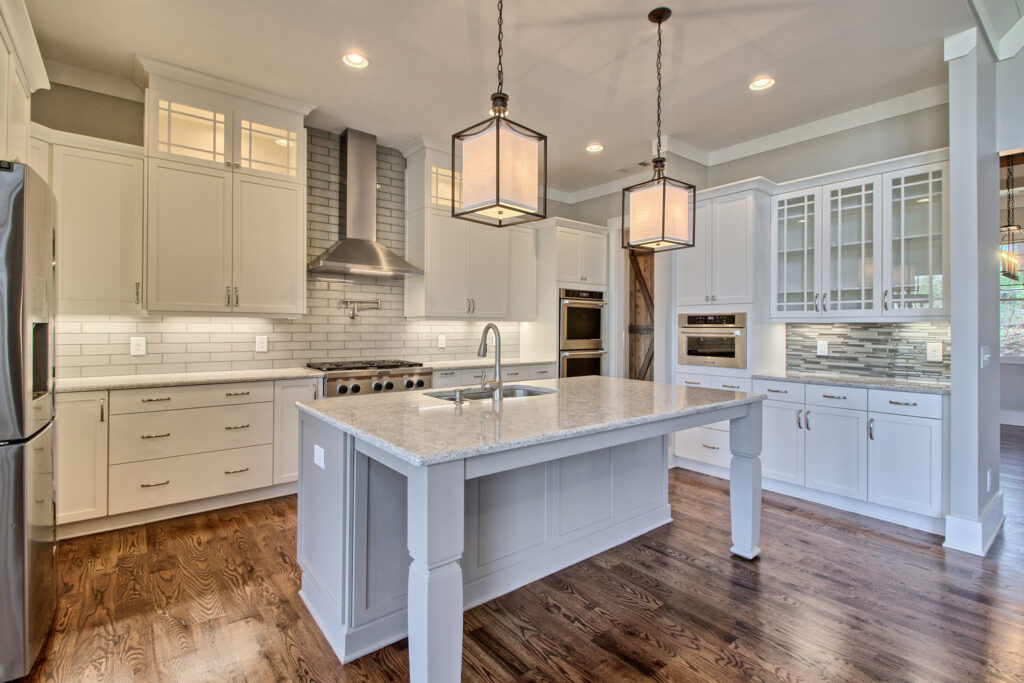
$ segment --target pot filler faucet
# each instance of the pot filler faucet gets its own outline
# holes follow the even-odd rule
[[[488,323],[483,330],[478,351],[478,357],[486,357],[488,351],[487,342],[488,331],[493,330],[495,341],[495,378],[491,381],[484,381],[481,387],[485,390],[492,390],[494,393],[493,399],[495,407],[499,406],[502,400],[502,396],[503,384],[501,378],[501,341],[500,332],[497,326],[493,323]]]

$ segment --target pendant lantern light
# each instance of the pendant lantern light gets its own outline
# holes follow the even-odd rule
[[[461,183],[461,203],[452,202],[452,217],[500,227],[546,218],[547,198],[547,136],[508,119],[508,95],[503,92],[503,1],[498,0],[498,34],[497,91],[491,95],[491,117],[452,135],[452,158],[453,180]]]
[[[1024,246],[1024,235],[1020,225],[1015,223],[1015,197],[1014,159],[1012,157],[1007,165],[1006,189],[1007,193],[1007,223],[1000,228],[1000,269],[1003,276],[1016,281],[1020,280],[1021,251]]]
[[[665,160],[661,153],[662,141],[661,127],[662,95],[661,61],[662,57],[662,25],[671,15],[671,10],[662,6],[650,12],[647,18],[658,26],[657,54],[657,153],[652,162],[654,175],[651,180],[625,188],[622,193],[623,239],[623,248],[651,252],[659,252],[691,247],[695,245],[695,185],[664,176]]]

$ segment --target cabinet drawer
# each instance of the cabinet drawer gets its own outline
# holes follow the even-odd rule
[[[717,389],[750,393],[752,388],[752,380],[745,378],[719,377],[711,377],[710,386]]]
[[[557,370],[557,366],[552,364],[546,364],[544,365],[539,365],[531,366],[532,370],[532,379],[546,379],[557,378],[558,375]]]
[[[448,369],[446,370],[434,370],[432,377],[432,384],[433,388],[448,388],[460,385],[460,370]]]
[[[794,382],[755,379],[752,383],[753,393],[760,394],[765,394],[769,400],[797,403],[804,403],[805,399],[805,385]]]
[[[460,377],[460,385],[470,386],[473,385],[479,385],[494,378],[494,371],[492,366],[488,368],[469,368],[461,370]],[[513,380],[519,380],[523,379],[521,374],[511,378],[508,377],[508,370],[503,369],[504,380],[512,379]],[[514,372],[520,373],[518,368],[509,368]]]
[[[877,412],[938,419],[942,419],[942,412],[943,396],[935,394],[920,394],[904,392],[872,389],[868,394],[869,411]]]
[[[825,406],[857,410],[867,410],[867,389],[850,387],[807,385],[805,391],[805,402],[809,405]]]
[[[273,402],[238,406],[224,406],[128,415],[113,415],[110,420],[109,462],[114,464],[150,460],[175,456],[273,443]]]
[[[731,454],[729,447],[730,438],[728,431],[721,431],[705,427],[699,427],[675,433],[675,452],[677,456],[726,468],[730,466]]]
[[[705,375],[700,375],[685,373],[681,373],[677,372],[675,376],[677,385],[708,388],[712,388],[712,377]]]
[[[273,381],[265,381],[155,388],[121,390],[111,391],[111,415],[134,413],[141,413],[182,409],[264,402],[273,401]]]
[[[502,367],[502,382],[514,382],[525,381],[533,379],[532,368],[529,366],[511,366],[506,368]],[[493,369],[488,369],[488,377],[493,373]]]
[[[109,468],[109,514],[116,514],[193,500],[272,485],[273,448],[270,444],[253,447],[195,454],[142,462],[113,465]]]

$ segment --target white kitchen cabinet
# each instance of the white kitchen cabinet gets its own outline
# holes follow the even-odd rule
[[[439,389],[456,387],[461,385],[461,374],[459,370],[455,369],[450,369],[446,370],[434,370],[432,378],[432,387]]]
[[[29,158],[29,132],[30,110],[30,96],[27,88],[18,73],[16,59],[8,59],[7,92],[7,151],[6,159],[27,163]]]
[[[55,475],[56,503],[56,523],[62,524],[101,517],[107,515],[108,423],[108,395],[106,391],[69,393],[56,396]]]
[[[9,118],[9,98],[7,94],[10,88],[10,82],[11,70],[16,61],[15,57],[9,52],[6,45],[0,39],[0,159],[10,159],[8,144],[7,125]]]
[[[803,404],[777,401],[764,401],[763,406],[763,443],[761,456],[762,474],[766,478],[802,485],[805,483],[805,432],[803,422],[804,408]]]
[[[52,187],[57,203],[56,237],[57,313],[137,312],[143,310],[143,239],[145,226],[144,205],[144,160],[140,157],[130,157],[54,144],[52,152]]]
[[[708,238],[710,231],[712,209],[710,200],[698,202],[695,208],[695,232],[696,238],[694,247],[676,250],[673,255],[675,272],[675,306],[698,306],[711,302],[710,284],[711,252],[711,242]]]
[[[807,406],[804,412],[803,421],[805,444],[805,483],[808,487],[862,500],[867,500],[867,413],[861,410],[813,406]]]
[[[722,196],[699,202],[695,209],[695,247],[675,251],[676,306],[696,306],[710,304],[750,304],[753,299],[754,263],[754,224],[755,218],[754,193],[750,191]]]
[[[468,270],[470,279],[468,292],[471,300],[470,317],[491,319],[506,318],[509,313],[510,261],[510,232],[506,229],[468,223],[469,262],[465,266]]]
[[[299,439],[298,426],[298,410],[295,404],[300,401],[314,400],[320,395],[322,378],[315,377],[289,380],[275,381],[274,392],[274,446],[273,483],[278,484],[297,480]]]
[[[877,301],[882,279],[880,243],[882,231],[880,192],[881,177],[873,176],[855,181],[828,185],[822,188],[823,224],[821,239],[821,310],[824,317],[854,317],[878,313]]]
[[[513,227],[509,229],[510,253],[509,267],[510,271],[509,306],[509,316],[510,320],[529,321],[536,318],[537,304],[537,273],[536,232],[533,228]]]
[[[48,184],[52,183],[51,174],[51,147],[49,143],[38,138],[32,137],[29,142],[29,166],[39,174]]]
[[[154,311],[229,312],[233,301],[232,282],[232,176],[231,171],[151,158],[149,169],[147,308]]]
[[[675,434],[675,452],[677,456],[682,457],[727,469],[729,468],[732,455],[729,448],[730,438],[729,432],[704,426],[684,430]]]
[[[867,499],[871,502],[930,516],[939,516],[942,512],[942,420],[872,412],[868,414],[868,474]]]
[[[773,214],[771,279],[772,285],[771,310],[774,318],[801,318],[820,317],[819,299],[820,265],[819,249],[821,192],[819,187],[808,191],[801,191],[782,194],[775,197]]]
[[[606,235],[560,226],[557,229],[557,259],[556,261],[558,282],[585,285],[595,285],[602,286],[607,284],[607,254],[608,244]]]

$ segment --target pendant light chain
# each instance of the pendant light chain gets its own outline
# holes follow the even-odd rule
[[[503,66],[502,62],[503,54],[503,0],[498,0],[497,4],[498,12],[498,58],[497,67],[498,85],[496,93],[503,93]]]
[[[1014,220],[1015,198],[1014,200],[1015,188],[1014,167],[1011,162],[1007,167],[1007,181],[1006,183],[1008,192],[1007,209],[1007,225],[1015,225]]]
[[[662,77],[661,73],[662,69],[662,22],[658,21],[657,57],[656,63],[657,75],[657,157],[662,157],[662,137],[661,133],[662,119]]]

